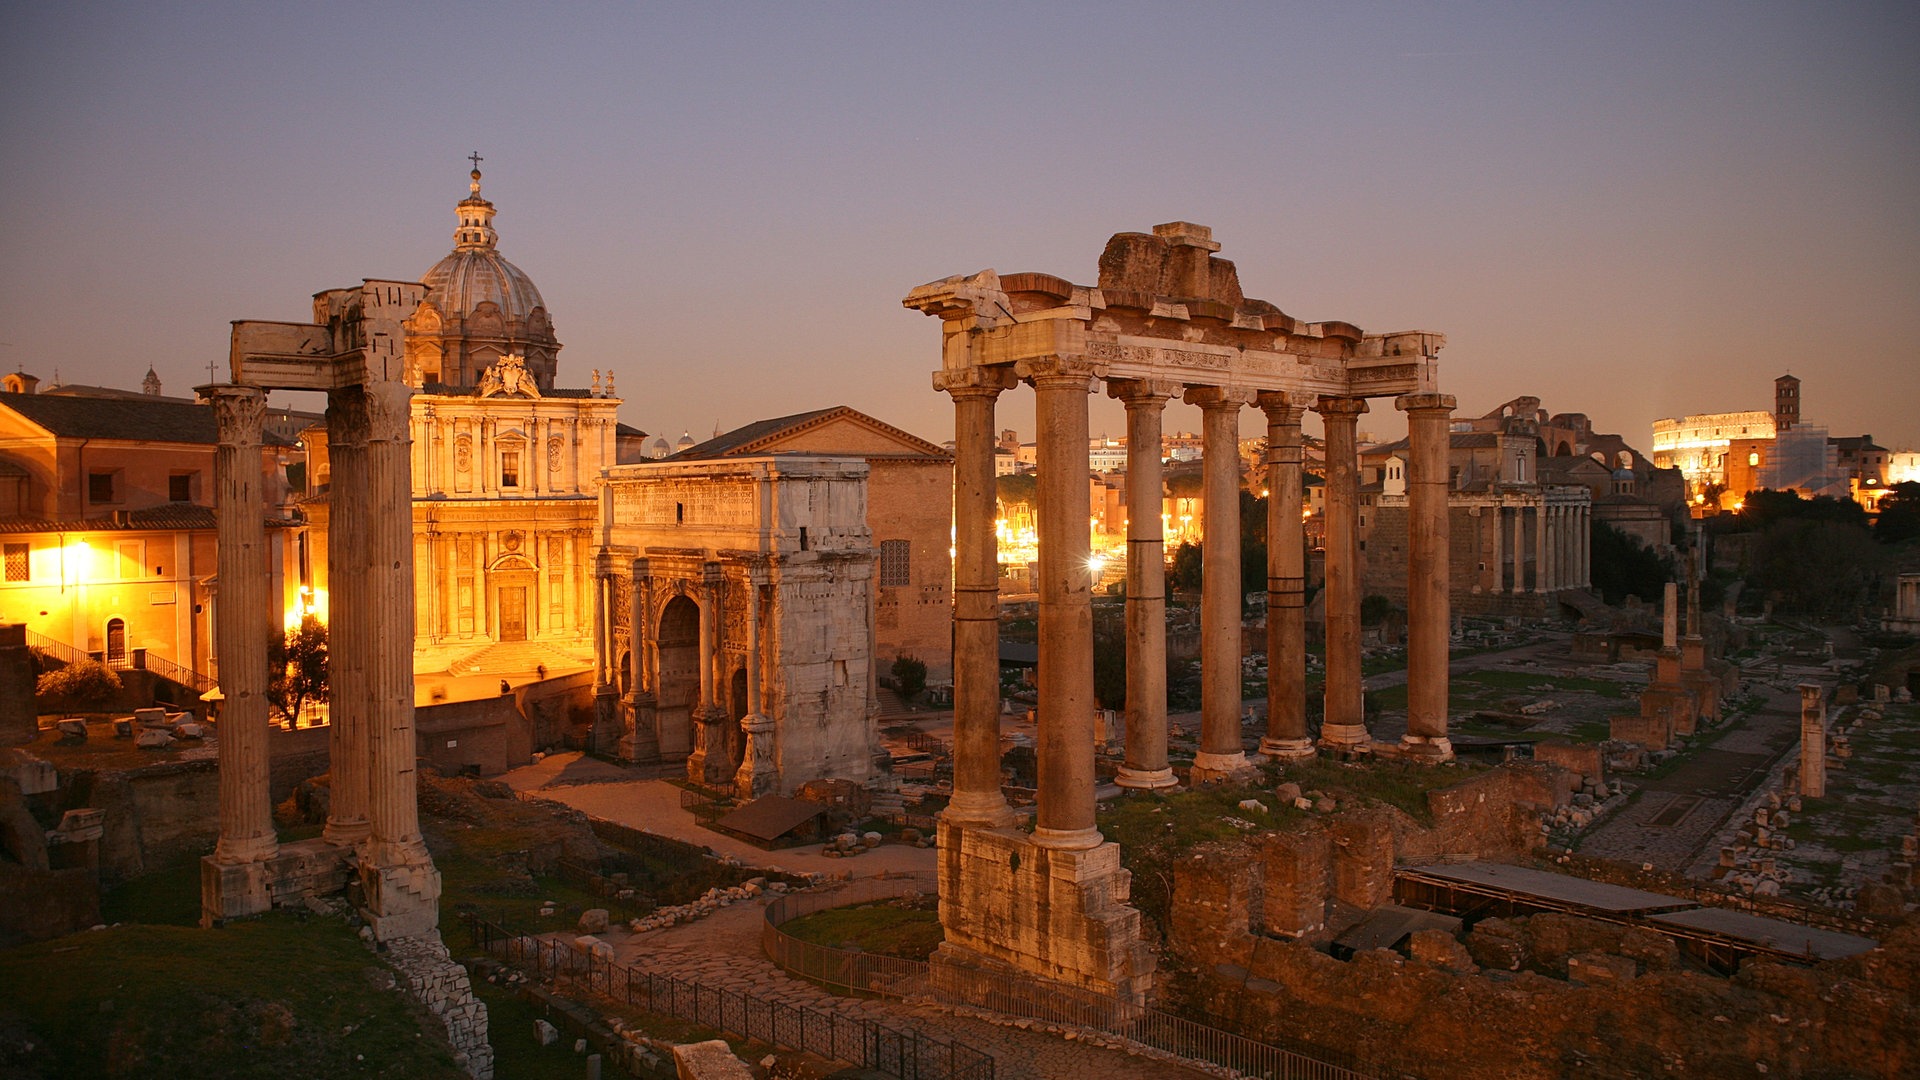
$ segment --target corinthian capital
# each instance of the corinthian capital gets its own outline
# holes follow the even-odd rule
[[[365,397],[368,437],[370,441],[407,441],[410,437],[410,402],[413,390],[402,381],[372,381],[367,384]]]
[[[266,413],[265,392],[257,387],[229,384],[218,384],[198,388],[198,393],[210,402],[214,410],[220,443],[230,445],[259,445],[262,441],[264,420]]]

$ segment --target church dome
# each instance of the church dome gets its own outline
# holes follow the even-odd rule
[[[429,293],[409,325],[409,355],[421,381],[457,386],[475,386],[484,370],[508,354],[522,355],[540,390],[552,390],[559,348],[543,298],[531,278],[497,251],[498,235],[492,225],[495,207],[481,196],[481,174],[475,160],[468,197],[458,203],[454,250],[435,264],[421,279]]]

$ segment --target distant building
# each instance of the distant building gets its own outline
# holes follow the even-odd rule
[[[218,671],[211,635],[218,584],[215,571],[214,464],[219,439],[211,406],[128,391],[87,392],[92,388],[66,387],[55,393],[37,393],[38,379],[10,374],[0,398],[0,622],[26,623],[33,643],[56,651],[91,654],[116,667],[148,667],[187,686],[204,690]],[[296,523],[277,516],[268,521],[272,609],[261,614],[262,634],[276,632],[301,615],[303,557]],[[286,501],[285,465],[291,448],[269,435],[258,464],[270,507]]]
[[[876,663],[884,669],[899,655],[910,655],[926,663],[931,684],[951,681],[952,457],[945,449],[844,405],[752,423],[682,451],[668,460],[679,463],[779,454],[856,458],[867,463],[867,522],[878,564],[872,592]]]

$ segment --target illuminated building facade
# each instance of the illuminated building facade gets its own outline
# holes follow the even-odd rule
[[[118,667],[146,667],[190,686],[218,673],[211,628],[217,598],[213,468],[218,439],[213,409],[195,402],[129,393],[102,395],[36,393],[37,381],[19,374],[6,377],[7,392],[0,394],[0,622],[24,623],[38,646],[90,654]],[[297,620],[303,606],[300,533],[294,523],[277,517],[268,520],[271,626]],[[269,436],[260,458],[262,481],[270,509],[284,501],[286,443]]]

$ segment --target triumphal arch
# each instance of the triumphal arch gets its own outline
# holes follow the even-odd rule
[[[1164,559],[1161,517],[1161,416],[1176,396],[1203,409],[1205,507],[1237,507],[1239,410],[1258,406],[1268,421],[1269,716],[1259,753],[1285,759],[1317,752],[1306,722],[1301,420],[1310,408],[1324,421],[1327,473],[1325,702],[1319,747],[1347,755],[1375,750],[1363,721],[1356,426],[1369,398],[1390,397],[1409,418],[1409,733],[1391,752],[1442,762],[1453,754],[1447,736],[1447,432],[1454,399],[1436,392],[1440,334],[1421,331],[1369,334],[1346,322],[1297,320],[1270,303],[1243,296],[1236,271],[1205,226],[1175,222],[1109,239],[1094,287],[1039,273],[958,275],[911,290],[903,305],[943,320],[942,364],[933,381],[955,404],[955,783],[940,831],[940,892],[946,956],[957,963],[1002,963],[1100,991],[1135,997],[1149,989],[1152,969],[1117,848],[1095,826],[1090,548],[1087,526],[1088,395],[1101,385],[1128,413],[1127,732],[1122,787],[1170,787],[1164,678]],[[1039,781],[1033,832],[1019,830],[1000,789],[997,588],[994,518],[994,408],[997,396],[1023,382],[1034,387],[1038,427]],[[1207,517],[1203,545],[1201,747],[1191,772],[1195,783],[1227,778],[1249,767],[1240,732],[1240,575],[1237,513]]]
[[[366,280],[362,285],[316,294],[312,323],[237,321],[232,332],[229,382],[198,388],[215,408],[219,437],[216,465],[218,540],[215,639],[223,699],[219,727],[220,829],[215,853],[203,859],[203,922],[253,914],[306,893],[335,891],[357,872],[364,916],[380,941],[436,932],[440,881],[419,828],[415,771],[413,644],[415,606],[409,435],[411,389],[405,378],[404,324],[427,292],[419,282]],[[273,830],[269,792],[267,650],[274,628],[265,595],[268,552],[262,531],[266,511],[258,466],[267,391],[276,389],[326,392],[332,526],[326,537],[330,576],[330,810],[323,837],[282,846]]]

